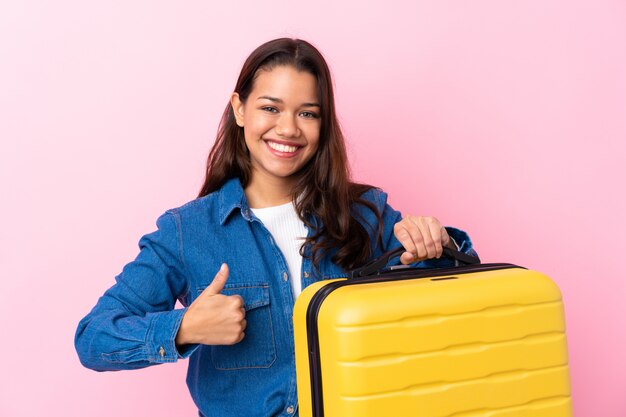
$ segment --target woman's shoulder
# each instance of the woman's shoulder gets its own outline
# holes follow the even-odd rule
[[[212,193],[205,196],[198,197],[185,203],[176,207],[173,207],[167,210],[167,212],[180,214],[181,215],[193,215],[193,214],[201,211],[204,212],[209,208],[215,205],[217,197],[216,193]]]
[[[221,188],[202,196],[200,196],[177,207],[167,210],[167,212],[184,219],[194,219],[198,218],[210,221],[217,219],[221,219],[230,213],[234,207],[240,206],[243,196],[243,190],[237,178],[226,182]]]
[[[201,196],[186,202],[179,206],[168,209],[166,213],[174,214],[176,216],[186,218],[192,218],[200,216],[207,218],[212,218],[211,214],[219,212],[220,204],[220,190]]]
[[[363,200],[373,204],[379,209],[383,208],[387,201],[387,193],[380,188],[369,184],[350,183],[352,194],[354,196],[357,204]]]

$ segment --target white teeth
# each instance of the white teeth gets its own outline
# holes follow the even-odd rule
[[[267,143],[271,148],[280,152],[289,153],[293,153],[299,148],[295,146],[289,146],[269,141]]]

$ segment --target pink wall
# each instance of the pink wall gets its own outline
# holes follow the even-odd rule
[[[443,222],[469,229],[484,261],[509,261],[548,273],[562,288],[566,307],[575,409],[577,417],[625,417],[626,361],[622,360],[625,347],[626,285],[621,250],[626,232],[623,161],[626,153],[626,4],[623,0],[449,1],[386,1],[370,7],[359,1],[274,2],[136,1],[21,0],[0,3],[0,169],[1,211],[0,256],[2,280],[0,310],[0,416],[14,417],[37,416],[148,416],[196,415],[184,382],[186,362],[132,372],[98,373],[81,368],[72,345],[75,327],[126,262],[135,257],[139,236],[152,230],[157,215],[194,197],[201,183],[204,162],[222,111],[244,58],[259,43],[283,35],[306,38],[322,48],[334,72],[341,119],[348,136],[355,177],[381,186],[391,193],[391,202],[404,211],[438,216]]]

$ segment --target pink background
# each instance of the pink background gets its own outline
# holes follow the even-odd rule
[[[443,1],[360,1],[266,2],[17,0],[0,3],[0,171],[1,213],[0,416],[197,416],[185,385],[186,361],[132,372],[96,373],[80,366],[72,343],[76,326],[126,263],[136,256],[138,237],[154,229],[158,214],[194,198],[202,181],[205,160],[221,114],[244,58],[260,43],[279,36],[301,37],[314,43],[324,52],[334,73],[340,117],[348,137],[355,179],[379,185],[390,193],[392,205],[408,213],[437,216],[445,223],[469,230],[484,262],[512,262],[548,273],[562,289],[566,307],[575,413],[579,417],[626,417],[625,313],[626,279],[622,265],[625,234],[624,160],[626,150],[626,4],[623,0]]]

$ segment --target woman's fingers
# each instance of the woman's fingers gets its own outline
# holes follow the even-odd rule
[[[401,263],[406,264],[422,260],[434,258],[439,258],[442,254],[443,248],[449,241],[449,237],[437,218],[424,216],[408,216],[394,226],[394,232],[396,237],[406,250],[400,257]]]
[[[451,243],[451,239],[445,227],[441,226],[440,230],[442,247],[448,247],[452,244],[452,248],[456,248],[456,245],[453,243]]]
[[[427,259],[429,255],[428,249],[428,245],[430,240],[430,234],[427,227],[426,228],[422,217],[409,216],[408,219],[410,223],[409,231],[415,245],[417,249],[417,259]]]
[[[417,261],[416,257],[413,253],[409,252],[405,252],[401,255],[400,260],[400,261],[403,265],[407,265]]]
[[[229,345],[237,343],[244,339],[247,326],[245,303],[243,298],[238,294],[229,295],[221,294],[228,277],[228,268],[224,264],[211,283],[191,304],[183,316],[182,322],[176,337],[176,342],[180,344],[197,343],[209,345]]]
[[[413,236],[416,234],[415,230],[415,225],[406,218],[394,225],[394,233],[399,242],[402,244],[406,251],[401,256],[399,261],[403,264],[409,264],[416,261],[418,256],[418,248]]]
[[[442,243],[442,236],[441,232],[442,228],[440,224],[437,219],[431,218],[434,220],[428,222],[428,226],[432,244],[432,248],[433,252],[431,257],[429,251],[429,258],[439,258],[442,254],[443,250]]]

